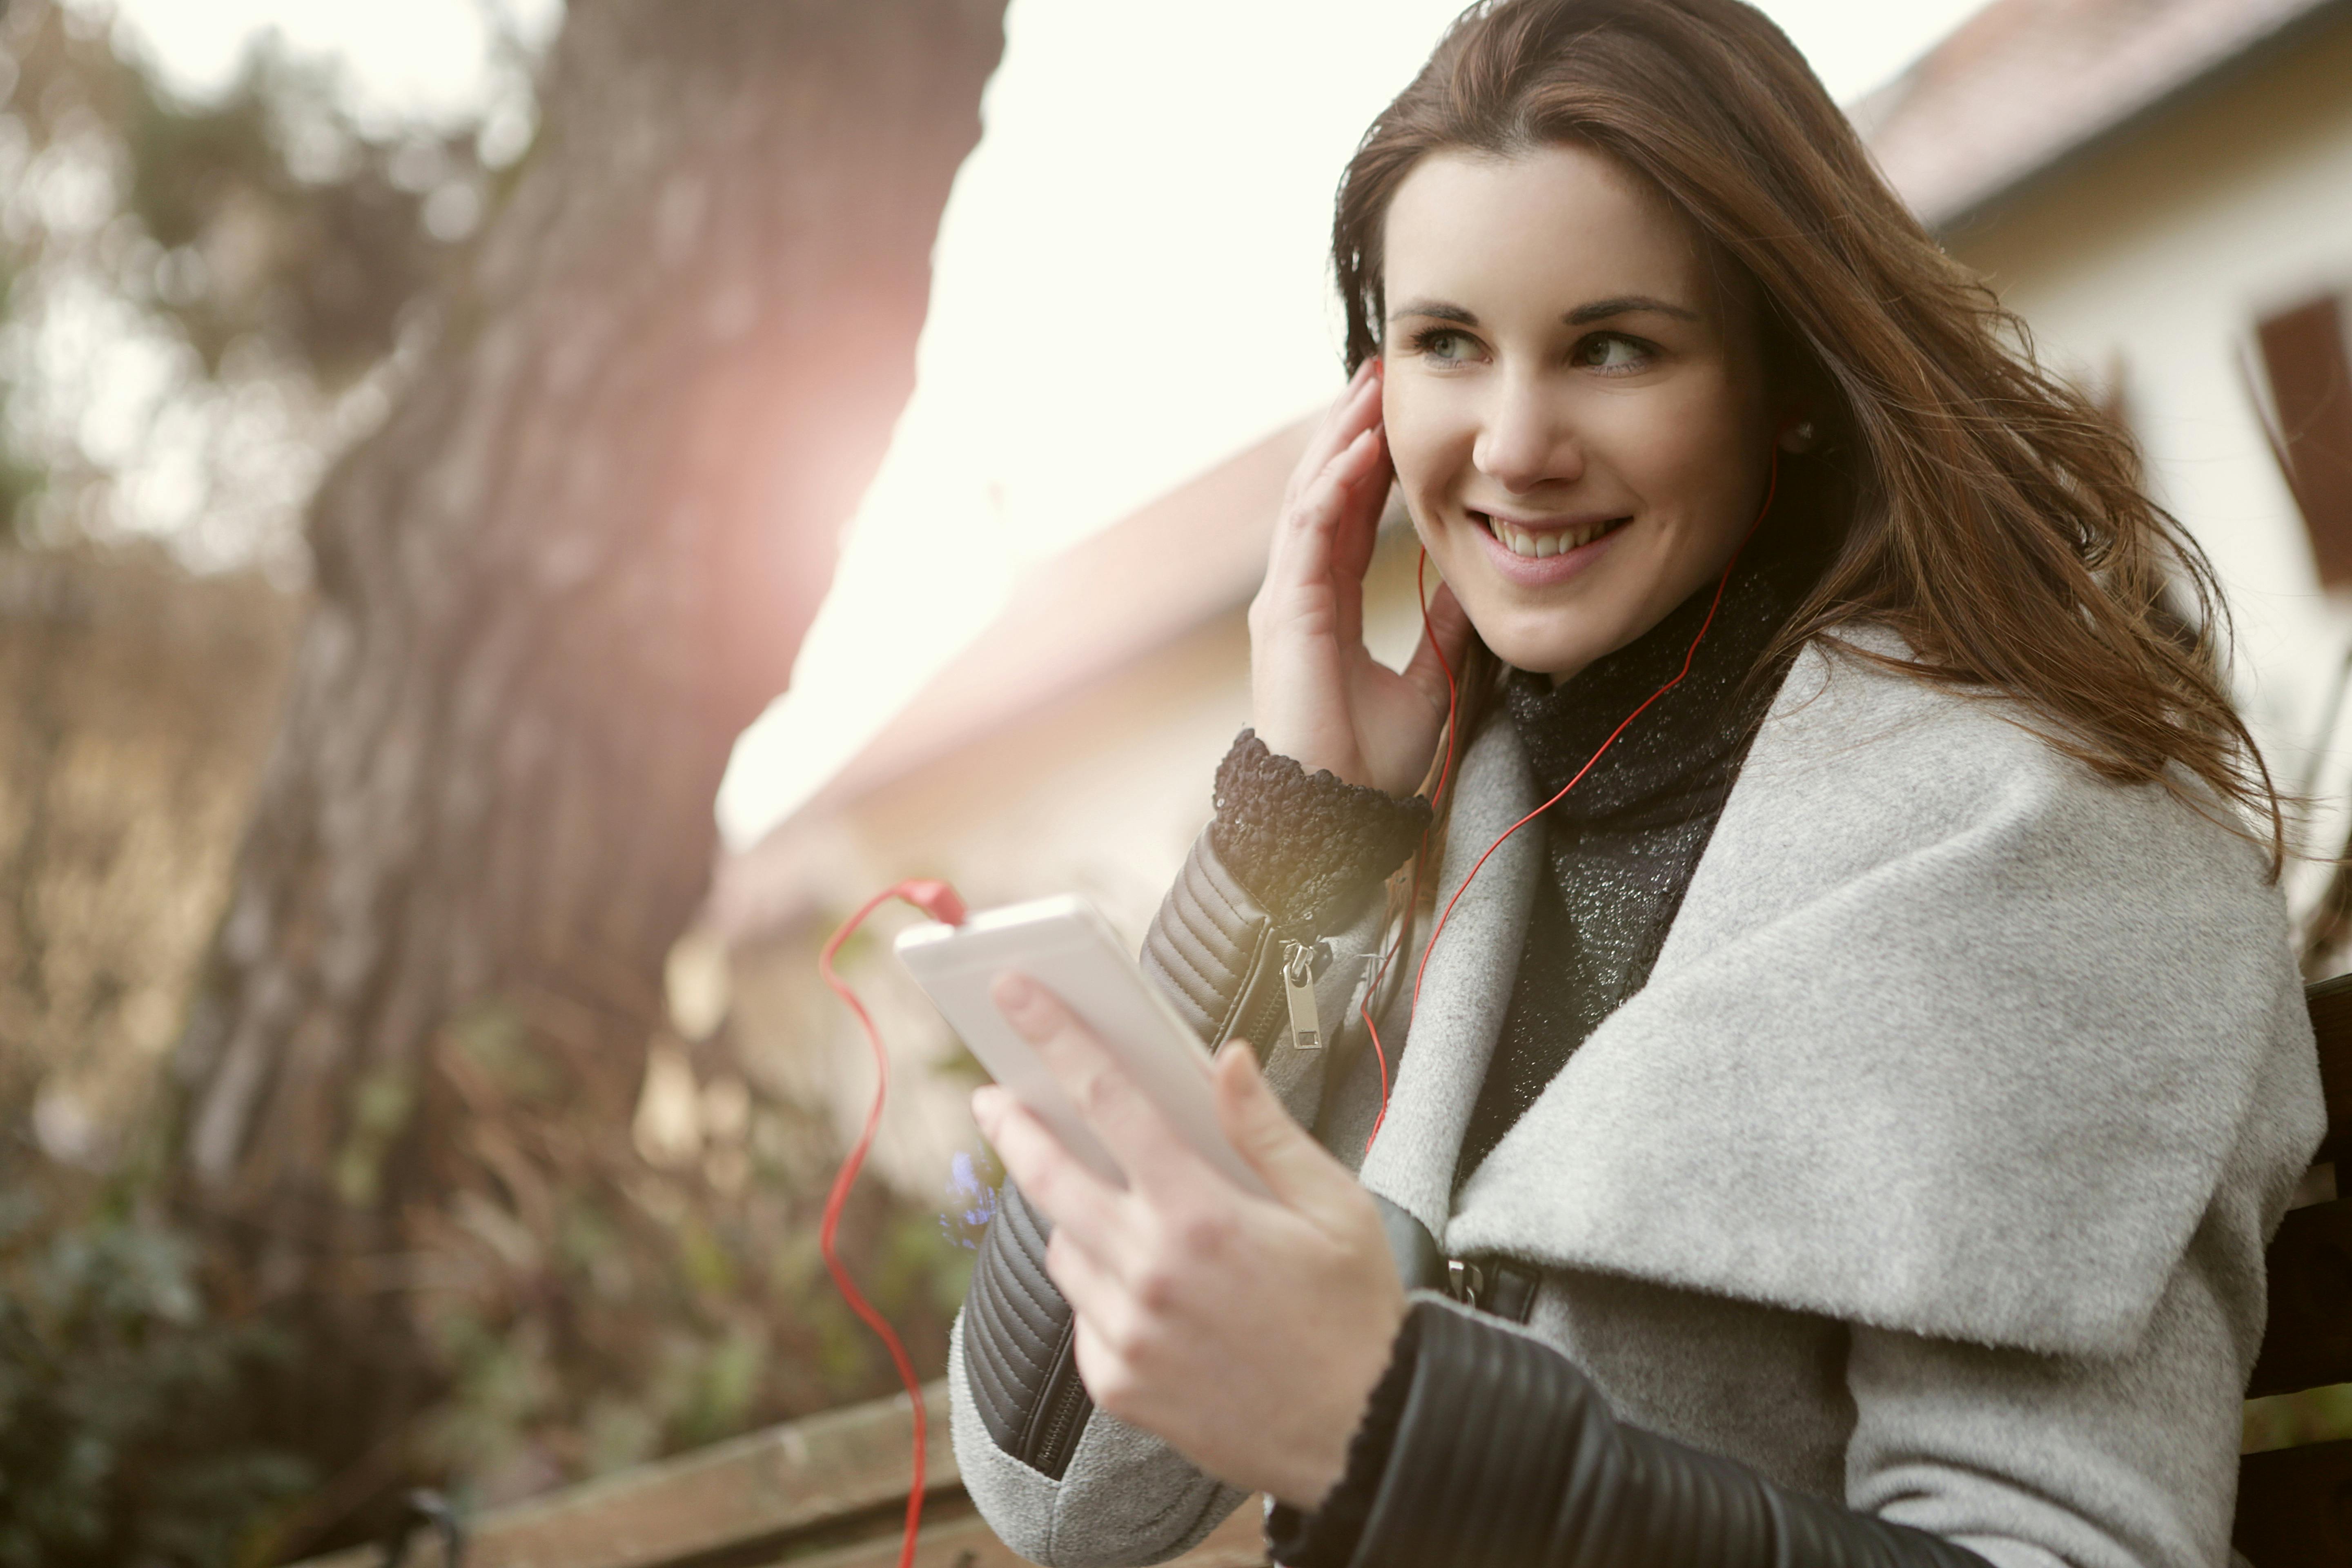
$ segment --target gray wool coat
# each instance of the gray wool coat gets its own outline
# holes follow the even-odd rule
[[[1507,1254],[1543,1270],[1528,1330],[1572,1358],[1624,1420],[1749,1465],[1772,1480],[1954,1540],[2001,1568],[2211,1568],[2228,1562],[2242,1388],[2265,1321],[2263,1249],[2325,1128],[2315,1058],[2279,893],[2258,850],[2164,789],[2105,783],[2043,742],[2005,701],[1911,681],[1817,645],[1805,650],[1770,706],[1645,987],[1600,1026],[1457,1195],[1454,1160],[1505,1014],[1543,852],[1537,835],[1517,835],[1488,859],[1436,946],[1408,1038],[1400,987],[1381,1031],[1397,1059],[1388,1116],[1360,1178],[1420,1220],[1449,1255]],[[1199,1541],[1242,1500],[1150,1436],[1096,1412],[1062,1479],[1051,1480],[995,1448],[971,1405],[958,1329],[950,1367],[956,1450],[970,1495],[1009,1545],[1042,1563],[1160,1562]],[[1377,1072],[1356,1028],[1322,1053],[1277,1051],[1267,1068],[1293,1111],[1353,1166],[1378,1107]],[[1540,799],[1510,725],[1489,725],[1468,750],[1443,857],[1441,908],[1477,853]],[[1353,1017],[1370,966],[1339,963],[1323,983],[1322,1017]],[[1335,941],[1343,955],[1374,947],[1376,910]]]

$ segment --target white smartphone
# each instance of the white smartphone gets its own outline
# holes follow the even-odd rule
[[[894,944],[898,956],[984,1068],[1054,1131],[1071,1153],[1103,1179],[1124,1186],[1125,1174],[1030,1046],[1000,1014],[989,993],[998,976],[1016,970],[1050,989],[1098,1036],[1139,1089],[1157,1105],[1181,1137],[1214,1167],[1247,1192],[1266,1196],[1267,1189],[1223,1136],[1215,1116],[1207,1052],[1129,955],[1108,922],[1082,897],[1064,896],[982,912],[958,928],[929,921],[904,931]]]

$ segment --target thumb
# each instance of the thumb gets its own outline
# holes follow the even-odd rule
[[[1450,586],[1442,583],[1431,598],[1426,612],[1424,634],[1402,674],[1408,682],[1443,713],[1448,709],[1452,684],[1459,680],[1472,630],[1468,616]]]
[[[1254,1052],[1245,1042],[1236,1039],[1219,1049],[1213,1067],[1213,1084],[1219,1123],[1229,1142],[1267,1185],[1278,1202],[1319,1223],[1332,1208],[1332,1195],[1353,1186],[1355,1179],[1291,1117],[1263,1079]]]

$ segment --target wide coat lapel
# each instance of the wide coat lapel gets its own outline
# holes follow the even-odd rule
[[[1509,1003],[1537,877],[1543,872],[1541,825],[1531,823],[1496,847],[1464,892],[1463,886],[1482,854],[1539,802],[1523,749],[1510,723],[1498,721],[1484,727],[1461,761],[1458,791],[1442,852],[1438,910],[1463,893],[1427,961],[1419,1003],[1405,1039],[1385,1119],[1359,1174],[1365,1186],[1411,1213],[1442,1244],[1444,1237],[1458,1152]],[[1409,1004],[1413,985],[1409,973],[1402,990]]]
[[[2064,1354],[2111,1354],[2137,1342],[2200,1225],[2238,1233],[2229,1251],[2254,1259],[2323,1126],[2310,1032],[2279,894],[2256,850],[2158,785],[2112,785],[2058,752],[1993,702],[1825,655],[1817,646],[1801,658],[1760,731],[1646,987],[1600,1026],[1468,1182],[1446,1235],[1454,1252],[1504,1252],[1546,1267],[1599,1271],[1942,1338]]]

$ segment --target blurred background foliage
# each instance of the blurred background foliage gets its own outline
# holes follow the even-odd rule
[[[168,1176],[169,1052],[229,887],[237,840],[274,732],[306,601],[301,508],[331,460],[379,425],[437,321],[438,299],[532,152],[530,48],[508,37],[515,94],[466,123],[364,124],[349,113],[333,71],[264,39],[223,96],[178,99],[101,7],[16,0],[0,7],[0,1567],[264,1563],[352,1538],[388,1488],[429,1481],[474,1504],[508,1499],[896,1387],[886,1357],[835,1296],[817,1255],[814,1221],[841,1146],[824,1110],[743,1067],[723,1016],[671,1043],[695,1131],[667,1145],[576,1124],[550,1149],[546,1068],[517,1017],[530,999],[482,1004],[443,1027],[423,1080],[367,1082],[332,1184],[362,1204],[414,1119],[443,1115],[509,1190],[425,1221],[425,1246],[351,1289],[404,1296],[436,1359],[425,1415],[357,1463],[332,1469],[268,1436],[268,1391],[299,1376],[268,1280],[235,1277],[189,1242]],[[970,1190],[949,1219],[867,1184],[849,1208],[842,1251],[935,1374],[977,1232]],[[585,1198],[620,1189],[624,1212]]]
[[[0,20],[0,274],[8,283],[0,345],[0,384],[7,386],[5,500],[15,538],[36,544],[144,532],[169,536],[192,564],[215,568],[264,563],[290,581],[300,572],[294,517],[327,457],[383,416],[385,372],[422,321],[433,286],[453,266],[529,139],[509,115],[468,125],[362,125],[347,111],[332,68],[290,57],[273,34],[262,34],[229,91],[211,102],[181,101],[97,6],[17,0]]]
[[[96,1183],[40,1158],[13,1126],[0,1164],[0,1563],[51,1568],[266,1561],[272,1520],[295,1504],[316,1478],[306,1461],[261,1439],[245,1391],[254,1375],[283,1364],[289,1346],[261,1318],[223,1319],[210,1309],[193,1247],[125,1182]]]

